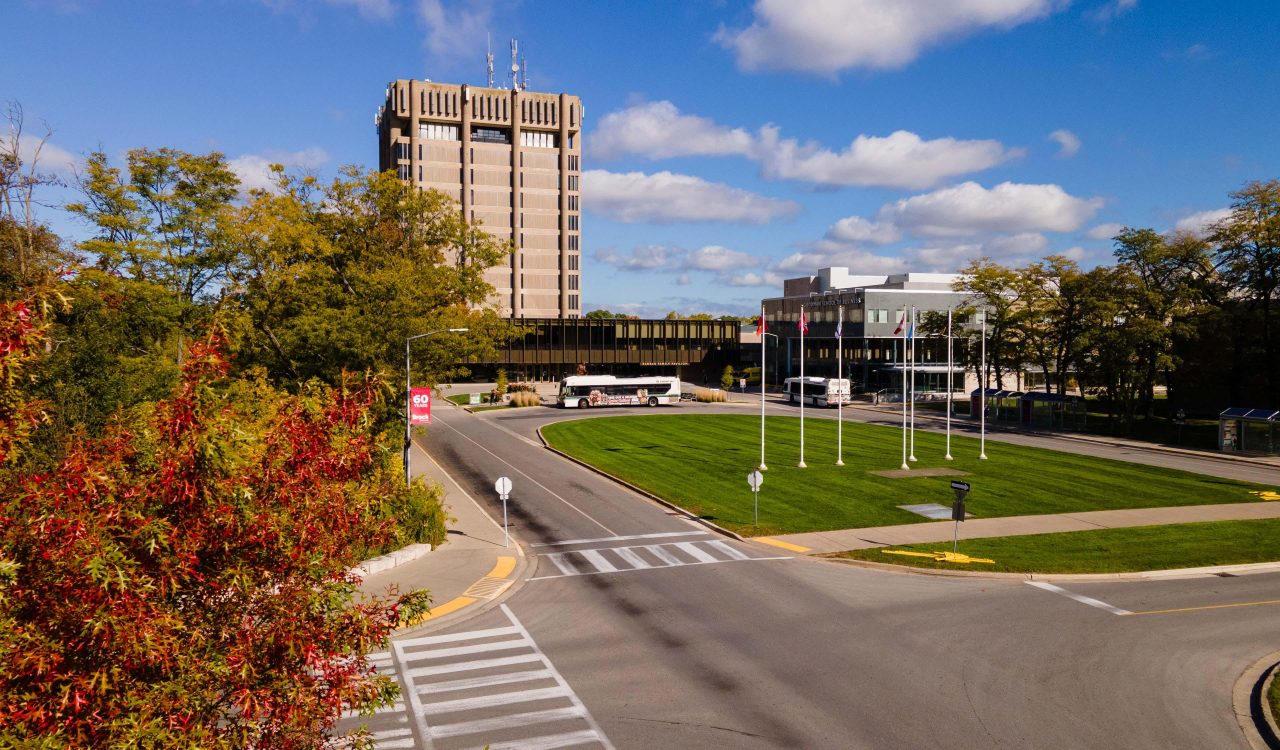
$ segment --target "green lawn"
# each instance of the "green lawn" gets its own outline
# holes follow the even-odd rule
[[[836,467],[836,423],[828,419],[806,420],[806,469],[799,469],[799,418],[771,416],[767,421],[766,463],[769,467],[760,494],[760,526],[752,526],[752,496],[745,477],[760,462],[759,416],[706,414],[692,415],[662,414],[573,420],[543,427],[543,434],[553,446],[727,528],[745,534],[772,534],[902,524],[929,520],[896,507],[903,504],[951,503],[950,477],[883,478],[868,472],[896,469],[902,464],[900,429],[849,422],[844,423],[844,467]],[[1261,487],[1228,480],[1151,467],[987,441],[988,461],[978,461],[978,440],[952,436],[952,462],[943,461],[945,436],[917,431],[914,468],[950,468],[965,472],[972,488],[967,509],[975,518],[1110,509],[1256,501],[1247,491]]]
[[[1271,712],[1273,720],[1280,722],[1280,674],[1277,674],[1272,680],[1269,692],[1269,699]]]
[[[468,405],[470,396],[467,394],[457,394],[446,396],[447,400],[455,404],[462,405]]]
[[[1108,573],[1280,561],[1280,519],[1267,519],[1168,525],[969,540],[960,541],[959,551],[971,556],[992,559],[996,564],[950,564],[926,558],[885,554],[881,549],[858,550],[835,554],[831,556],[918,567],[1025,573]],[[898,546],[893,548],[920,552],[951,551],[951,543]]]

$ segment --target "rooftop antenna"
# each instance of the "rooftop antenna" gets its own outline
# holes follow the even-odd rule
[[[522,54],[520,62],[520,88],[522,91],[527,90],[528,83],[527,78],[527,63],[525,58]]]
[[[491,46],[491,35],[487,33],[487,53],[486,57],[487,65],[487,88],[494,88],[494,58]]]
[[[513,90],[520,90],[520,85],[519,73],[520,69],[518,61],[518,40],[512,38],[511,43],[510,85]]]

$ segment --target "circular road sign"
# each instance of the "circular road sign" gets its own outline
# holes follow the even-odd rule
[[[761,472],[757,471],[753,471],[748,475],[747,480],[754,492],[759,489],[763,482],[763,476]]]
[[[499,495],[508,495],[512,487],[512,482],[508,477],[504,476],[497,479],[495,483],[495,489]]]

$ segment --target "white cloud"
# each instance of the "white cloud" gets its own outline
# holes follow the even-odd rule
[[[856,248],[840,247],[817,243],[806,251],[792,254],[775,264],[771,270],[792,274],[813,274],[817,269],[834,266],[849,268],[851,273],[860,274],[898,273],[908,269],[907,261],[901,257],[876,255]]]
[[[1127,13],[1137,7],[1139,0],[1108,0],[1105,4],[1087,13],[1088,17],[1101,24],[1105,25],[1116,18]]]
[[[928,140],[903,129],[886,136],[859,135],[839,153],[812,141],[802,143],[796,139],[782,138],[778,127],[767,124],[754,136],[744,129],[726,127],[710,119],[681,113],[670,101],[639,104],[606,115],[589,141],[593,154],[604,160],[635,154],[652,160],[685,156],[712,156],[741,155],[759,162],[765,178],[811,182],[819,185],[910,188],[917,189],[935,186],[947,178],[988,169],[1023,154],[1022,149],[1007,149],[997,140],[962,140],[946,137]]]
[[[625,270],[637,271],[648,270],[655,270],[669,267],[682,252],[668,247],[656,245],[643,245],[632,249],[629,253],[621,253],[612,248],[606,248],[595,252],[596,261]]]
[[[390,0],[326,0],[329,4],[337,6],[355,7],[363,18],[373,20],[387,20],[395,14],[395,9]]]
[[[228,161],[229,168],[236,174],[240,181],[240,189],[244,194],[254,189],[275,190],[275,180],[269,166],[273,164],[280,164],[289,169],[314,170],[324,165],[330,157],[322,148],[313,147],[304,150],[290,153],[269,151],[262,154],[244,154]]]
[[[716,221],[755,224],[764,224],[776,218],[790,216],[799,211],[799,205],[793,202],[769,198],[724,184],[708,182],[697,177],[663,171],[649,175],[641,172],[616,173],[600,170],[590,170],[583,173],[584,193],[589,195],[588,210],[615,221],[626,223],[651,222],[658,223]]]
[[[710,245],[698,249],[688,254],[685,263],[686,267],[696,270],[723,271],[757,264],[756,259],[745,253],[716,245]]]
[[[805,181],[823,185],[908,188],[915,189],[931,187],[950,177],[988,169],[1022,154],[1019,149],[1005,149],[1000,142],[993,140],[959,140],[948,137],[925,141],[915,133],[899,130],[885,137],[858,135],[844,151],[837,153],[811,142],[802,144],[793,139],[779,139],[777,127],[767,126],[761,129],[755,155],[761,161],[763,174],[769,178]]]
[[[685,286],[690,284],[690,278],[688,274],[682,274],[676,278],[676,284],[680,286]]]
[[[447,3],[443,0],[419,0],[418,7],[420,20],[426,28],[425,46],[432,55],[442,58],[461,56],[473,57],[485,46],[493,12],[494,0],[465,0]]]
[[[1059,129],[1050,133],[1047,138],[1058,144],[1060,149],[1056,156],[1063,159],[1072,157],[1078,153],[1082,145],[1080,139],[1070,131],[1063,129]]]
[[[986,255],[994,257],[1012,257],[1043,253],[1049,244],[1048,238],[1037,232],[1025,232],[1012,235],[1001,235],[989,238],[982,243]]]
[[[1055,253],[1077,263],[1081,262],[1090,255],[1090,251],[1080,246],[1074,246],[1065,250]]]
[[[857,216],[851,216],[840,220],[826,230],[825,238],[834,242],[850,243],[867,242],[874,244],[890,244],[901,239],[901,232],[894,225],[875,222]]]
[[[1085,235],[1088,239],[1097,240],[1110,240],[1116,236],[1119,232],[1125,228],[1125,225],[1118,223],[1104,223],[1091,228],[1087,231]]]
[[[72,177],[82,161],[79,157],[49,141],[25,133],[19,138],[11,129],[0,147],[0,152],[13,153],[13,141],[17,139],[17,154],[25,172],[30,170],[34,161],[35,171],[39,174]]]
[[[900,200],[881,208],[877,219],[925,236],[944,237],[967,236],[985,233],[1010,233],[1047,231],[1062,232],[1074,231],[1091,218],[1104,205],[1101,198],[1082,199],[1069,195],[1061,187],[1051,184],[1021,184],[1006,182],[987,189],[973,181]]]
[[[607,114],[601,120],[589,142],[592,154],[601,159],[615,159],[628,154],[636,154],[651,159],[660,159],[694,155],[746,155],[752,150],[753,138],[748,132],[740,128],[731,129],[717,124],[708,118],[682,114],[669,100],[640,104]]]
[[[796,70],[819,74],[833,74],[848,68],[892,69],[902,67],[916,59],[926,48],[988,28],[1008,29],[1048,15],[1068,5],[1066,0],[840,0],[756,0],[753,23],[745,29],[720,28],[713,39],[736,53],[739,68],[746,70]]]
[[[1232,212],[1230,207],[1193,213],[1178,220],[1175,225],[1175,230],[1189,232],[1199,235],[1206,234],[1211,225],[1231,216]]]
[[[741,287],[758,287],[762,286],[781,287],[784,280],[782,276],[776,273],[767,271],[762,273],[750,272],[728,276],[723,282],[730,286]]]

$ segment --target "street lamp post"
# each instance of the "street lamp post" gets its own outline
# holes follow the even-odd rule
[[[467,332],[467,327],[458,328],[440,329],[421,334],[409,336],[406,340],[405,351],[406,385],[406,402],[405,419],[406,427],[403,454],[406,486],[411,485],[411,425],[410,421],[411,409],[411,373],[410,344],[413,340],[447,332]]]

